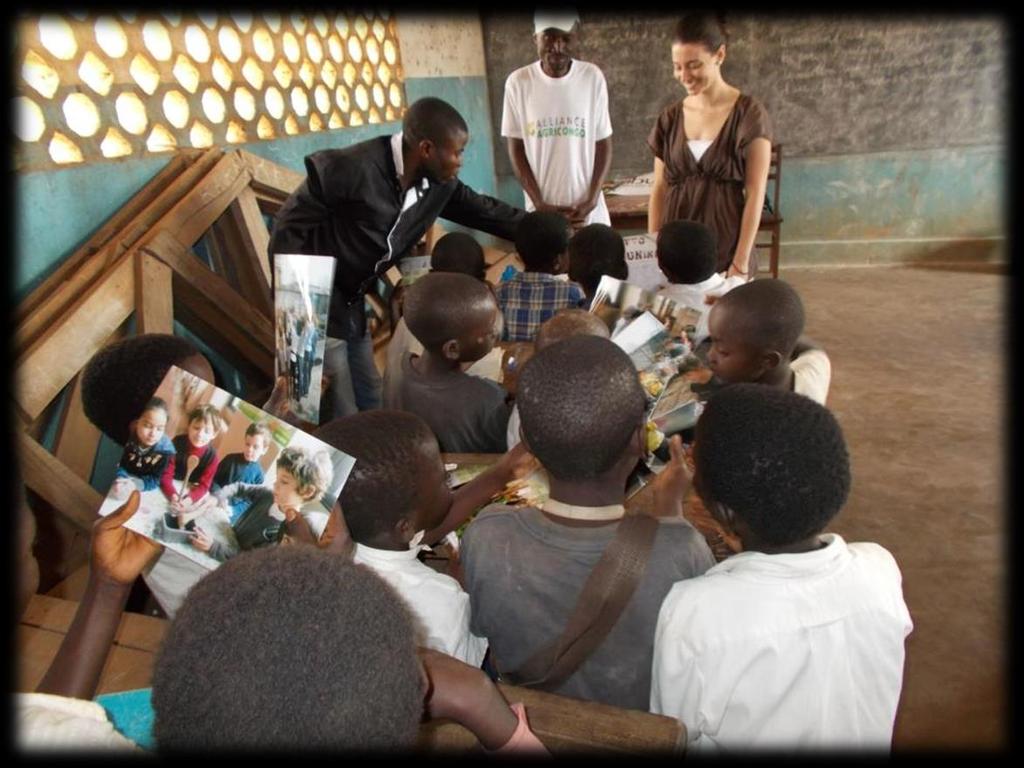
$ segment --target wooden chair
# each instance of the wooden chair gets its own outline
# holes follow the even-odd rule
[[[769,252],[769,269],[773,278],[778,278],[778,266],[780,247],[780,230],[783,219],[779,206],[779,195],[781,172],[782,144],[772,144],[771,158],[765,204],[758,230],[758,232],[766,231],[770,233],[770,240],[763,242],[755,242],[754,248],[767,248]]]

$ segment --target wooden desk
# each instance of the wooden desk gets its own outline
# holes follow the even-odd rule
[[[583,701],[538,691],[501,685],[502,692],[510,702],[523,702],[526,706],[531,728],[552,752],[581,751],[612,753],[653,751],[680,753],[686,746],[686,729],[673,718]],[[16,692],[33,692],[49,667],[73,619],[78,606],[76,602],[38,594],[33,596],[17,630],[17,671]],[[130,613],[124,613],[99,682],[98,693],[110,693],[150,687],[155,655],[170,624],[167,620]],[[421,725],[418,743],[420,751],[433,752],[474,750],[480,746],[471,732],[451,721],[437,721]],[[481,456],[491,458],[486,454],[448,454],[447,456]]]
[[[646,232],[648,228],[648,217],[649,195],[620,195],[606,194],[605,199],[612,227],[616,229],[638,229]]]
[[[17,659],[16,692],[31,692],[35,690],[51,663],[73,619],[78,606],[78,602],[36,594],[32,598],[18,626],[16,635]],[[100,677],[97,693],[110,693],[149,687],[155,655],[169,626],[168,620],[131,613],[124,613],[114,638],[114,642]]]

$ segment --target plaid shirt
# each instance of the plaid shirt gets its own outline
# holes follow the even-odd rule
[[[558,279],[552,274],[537,272],[522,272],[497,286],[495,292],[504,317],[504,341],[533,341],[541,324],[561,309],[585,307],[587,303],[582,287],[575,282]]]

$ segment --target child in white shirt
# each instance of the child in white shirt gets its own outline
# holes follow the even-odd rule
[[[455,579],[430,568],[417,559],[423,534],[439,526],[450,508],[451,498],[436,438],[422,419],[408,412],[372,410],[329,422],[316,431],[317,438],[354,457],[356,462],[338,498],[351,537],[355,545],[354,562],[369,567],[390,584],[405,601],[423,630],[422,644],[479,668],[487,648],[487,640],[469,632],[470,614],[469,597]]]
[[[745,278],[738,275],[726,278],[716,271],[717,249],[715,234],[710,228],[696,221],[680,220],[668,223],[659,231],[656,246],[656,255],[659,267],[669,283],[659,288],[658,295],[671,299],[681,306],[695,310],[701,313],[692,342],[696,345],[708,336],[708,313],[715,298],[746,282]]]
[[[753,384],[736,384],[713,395],[696,427],[693,485],[711,514],[742,542],[742,550],[697,577],[676,583],[663,601],[656,629],[650,705],[653,712],[677,717],[687,728],[691,747],[717,749],[851,749],[889,751],[901,688],[905,655],[904,642],[913,625],[902,595],[900,570],[891,554],[876,543],[847,543],[838,534],[822,532],[846,502],[850,485],[849,457],[839,424],[825,407],[792,392]]]

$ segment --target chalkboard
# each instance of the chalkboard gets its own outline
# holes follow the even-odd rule
[[[741,15],[730,17],[730,39],[723,71],[726,81],[762,100],[774,120],[777,142],[784,143],[786,157],[814,156],[999,144],[1005,140],[1005,103],[1008,91],[1008,32],[1002,19],[991,17],[901,15],[796,17]],[[672,75],[670,47],[677,14],[634,15],[581,12],[581,32],[576,56],[599,65],[608,80],[614,149],[611,177],[651,171],[652,157],[645,140],[660,110],[685,94]],[[495,135],[499,133],[505,77],[513,70],[537,59],[531,13],[519,14],[482,14],[486,67]],[[503,139],[494,143],[497,174],[512,174]]]

